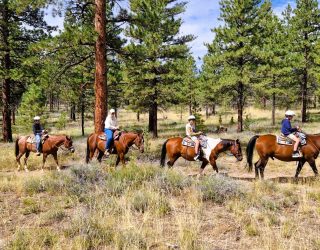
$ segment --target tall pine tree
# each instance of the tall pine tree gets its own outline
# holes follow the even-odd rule
[[[186,3],[175,0],[130,0],[130,9],[132,13],[132,21],[126,31],[126,35],[131,38],[131,43],[125,48],[129,55],[126,59],[128,88],[127,95],[136,107],[148,107],[149,111],[149,130],[155,138],[158,136],[157,123],[157,116],[158,108],[173,100],[175,93],[174,89],[176,83],[181,81],[181,76],[179,64],[179,59],[188,57],[189,51],[186,43],[193,40],[193,36],[189,35],[179,37],[179,30],[183,20],[178,16],[184,12]]]
[[[223,90],[222,94],[232,96],[237,106],[238,118],[238,125],[237,132],[243,131],[243,110],[247,98],[252,92],[252,85],[255,81],[253,72],[256,68],[256,63],[259,58],[258,51],[259,37],[259,33],[263,32],[260,21],[270,10],[270,5],[264,3],[260,0],[220,0],[220,7],[221,12],[219,20],[225,24],[213,30],[215,34],[215,38],[212,44],[208,45],[208,55],[205,62],[210,65],[204,65],[208,69],[215,72],[216,78],[215,91]],[[205,74],[208,76],[211,74]]]

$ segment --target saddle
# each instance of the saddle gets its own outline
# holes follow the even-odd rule
[[[281,134],[277,136],[277,143],[281,145],[293,145],[293,141],[289,138],[285,136],[282,134]],[[304,133],[298,132],[296,134],[300,139],[301,143],[299,144],[302,146],[306,145],[307,141],[306,143],[306,135]]]
[[[34,135],[30,135],[27,139],[26,142],[30,144],[34,144],[36,143],[35,138],[35,136]],[[41,137],[41,144],[43,144],[49,136],[46,132],[45,135],[44,133]]]
[[[191,147],[195,147],[195,142],[193,141],[188,137],[184,137],[182,141],[182,145],[184,146]],[[207,138],[204,136],[199,136],[200,146],[203,148],[207,148]]]
[[[113,140],[119,140],[120,137],[122,133],[122,131],[116,130],[113,134]],[[98,138],[102,140],[106,141],[107,139],[105,135],[99,135]]]

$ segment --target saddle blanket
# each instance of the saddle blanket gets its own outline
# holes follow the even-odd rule
[[[285,136],[281,135],[277,136],[276,135],[277,141],[277,143],[283,145],[293,145],[293,141],[289,138]],[[302,133],[297,132],[297,134],[299,137],[301,142],[300,145],[302,146],[306,144],[306,135]]]
[[[191,139],[189,137],[185,137],[184,139],[183,137],[182,145],[184,146],[191,147],[195,147],[195,142]],[[202,136],[199,136],[200,145],[202,148],[206,148],[207,146],[207,140],[208,140],[206,136],[200,135]]]
[[[222,141],[219,137],[219,139],[209,138],[211,137],[206,137],[205,143],[205,147],[202,146],[201,141],[205,141],[204,140],[200,140],[200,144],[202,149],[204,153],[204,156],[208,161],[212,150]],[[182,144],[183,146],[194,147],[195,145],[195,144],[192,140],[187,137],[183,139]]]
[[[113,140],[118,140],[119,139],[121,134],[122,134],[122,131],[115,131],[113,134]],[[104,135],[98,135],[98,138],[105,141],[107,140],[107,137]]]
[[[29,136],[26,141],[27,143],[34,144],[36,143],[35,138],[36,137],[33,137]]]
[[[218,139],[210,138],[208,137],[207,143],[207,147],[203,149],[204,153],[204,157],[209,161],[210,156],[211,152],[222,140],[219,137]]]

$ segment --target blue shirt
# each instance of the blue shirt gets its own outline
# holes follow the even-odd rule
[[[297,129],[296,128],[292,128],[291,125],[291,123],[289,119],[286,118],[282,120],[282,125],[281,129],[282,135],[283,133],[286,137],[287,136],[292,133],[297,131]]]

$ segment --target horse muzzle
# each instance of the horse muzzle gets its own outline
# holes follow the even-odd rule
[[[75,151],[74,147],[72,147],[68,150],[72,153],[76,152]]]
[[[242,156],[238,156],[236,157],[237,161],[242,161],[243,159],[243,157]]]

